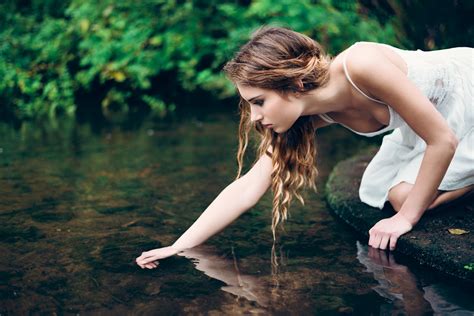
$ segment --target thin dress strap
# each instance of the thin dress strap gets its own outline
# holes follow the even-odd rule
[[[322,113],[318,115],[322,118],[322,119],[328,123],[337,123],[337,122],[333,120],[333,119],[329,117],[330,116],[324,113]]]
[[[357,44],[359,42],[357,42],[347,50],[343,58],[343,66],[346,77],[353,87],[359,92],[367,98],[375,102],[383,104],[387,104],[379,100],[373,98],[364,93],[361,89],[357,87],[350,77],[347,69],[346,60],[348,54],[351,48]]]
[[[346,51],[346,53],[343,58],[343,64],[344,70],[346,77],[353,87],[363,95],[369,99],[375,102],[386,105],[388,109],[390,116],[389,124],[381,129],[373,132],[360,132],[356,131],[345,125],[341,123],[339,123],[341,125],[354,132],[354,133],[368,137],[379,135],[386,132],[386,131],[391,130],[393,125],[393,121],[395,114],[389,105],[383,102],[376,99],[372,98],[365,94],[362,90],[357,87],[349,76],[346,64],[346,58],[352,46]],[[318,115],[325,121],[329,123],[338,123],[329,116],[325,112]]]

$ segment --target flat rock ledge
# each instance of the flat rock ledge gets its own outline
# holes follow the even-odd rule
[[[423,265],[428,266],[444,273],[474,284],[474,194],[430,214],[426,213],[412,231],[400,237],[397,243],[397,251],[413,259]],[[343,161],[336,165],[329,177],[326,187],[326,198],[334,213],[358,232],[368,237],[368,230],[379,220],[392,216],[394,212],[388,201],[382,210],[368,206],[360,201],[358,191],[362,174],[373,155],[373,151],[371,154],[359,155]],[[469,232],[461,235],[453,235],[448,230],[453,228],[461,229]]]

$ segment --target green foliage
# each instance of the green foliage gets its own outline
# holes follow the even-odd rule
[[[58,109],[71,114],[74,109],[74,83],[67,62],[73,58],[72,50],[74,46],[72,36],[67,30],[67,21],[62,19],[49,19],[37,24],[33,16],[28,17],[17,15],[9,17],[14,27],[5,28],[0,34],[0,75],[3,79],[0,83],[0,91],[2,106],[12,107],[15,111],[16,116],[21,118],[46,115],[54,116]]]
[[[394,42],[394,33],[389,23],[383,26],[369,17],[360,15],[358,4],[352,1],[323,0],[319,1],[261,0],[244,5],[234,1],[177,1],[169,0],[111,1],[73,0],[56,7],[57,1],[51,0],[39,6],[40,1],[33,1],[30,10],[18,9],[11,1],[1,5],[0,57],[0,113],[7,113],[19,119],[25,119],[47,116],[54,117],[59,112],[73,115],[78,105],[78,94],[102,98],[96,102],[105,111],[119,110],[127,112],[128,108],[145,104],[154,112],[162,116],[176,107],[166,99],[170,99],[169,83],[175,86],[177,92],[184,93],[198,89],[209,91],[217,98],[229,97],[235,93],[232,85],[224,79],[221,70],[222,66],[248,38],[251,31],[263,24],[276,24],[289,27],[313,37],[327,47],[330,53],[335,54],[356,40]],[[66,7],[62,12],[58,12],[57,7]]]

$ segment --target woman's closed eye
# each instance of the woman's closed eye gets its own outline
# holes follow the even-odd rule
[[[259,106],[263,106],[264,100],[260,99],[256,99],[258,100],[254,100],[252,103],[255,105]]]

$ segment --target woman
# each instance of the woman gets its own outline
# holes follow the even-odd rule
[[[401,50],[385,44],[358,42],[333,58],[329,57],[318,43],[302,34],[281,27],[262,27],[254,33],[251,39],[224,67],[224,71],[236,87],[241,98],[241,120],[239,130],[238,174],[236,180],[224,189],[189,229],[171,246],[145,252],[135,260],[142,268],[155,268],[158,260],[199,244],[222,229],[255,204],[271,185],[274,194],[272,229],[274,238],[277,224],[286,219],[288,208],[293,196],[304,202],[298,192],[304,185],[314,189],[317,170],[315,165],[316,151],[314,140],[316,129],[331,124],[338,123],[358,134],[369,137],[394,130],[390,135],[385,136],[380,149],[364,173],[359,191],[361,200],[372,206],[382,208],[388,200],[396,211],[394,215],[375,224],[369,231],[369,245],[375,248],[394,250],[398,237],[412,229],[426,211],[470,193],[474,187],[474,137],[473,70],[474,48],[455,48],[430,52]],[[253,127],[261,137],[258,159],[251,169],[241,178],[242,160],[248,141],[248,133]]]

